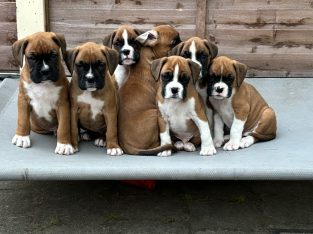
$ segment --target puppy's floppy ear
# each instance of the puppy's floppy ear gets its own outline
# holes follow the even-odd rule
[[[62,54],[63,58],[64,59],[66,51],[66,42],[65,38],[63,34],[53,33],[56,35],[52,36],[52,39],[61,49]]]
[[[113,41],[116,34],[116,31],[115,31],[110,34],[104,37],[103,41],[103,45],[108,47],[112,48],[113,44]]]
[[[158,81],[160,77],[160,75],[163,65],[167,62],[168,58],[166,57],[162,57],[164,58],[157,59],[152,61],[151,66],[151,71],[153,76],[156,81]]]
[[[217,56],[218,52],[218,48],[214,43],[207,41],[209,40],[204,39],[203,41],[205,45],[208,49],[210,52],[211,56],[211,60],[215,58]]]
[[[188,59],[188,63],[191,71],[192,79],[194,84],[198,81],[200,74],[201,69],[199,65],[200,64],[198,64],[194,62],[190,59]]]
[[[139,35],[136,39],[136,41],[137,41],[142,45],[149,46],[153,46],[157,43],[158,39],[158,35],[157,31],[153,30],[149,30],[151,31],[148,31],[144,33]]]
[[[64,60],[68,69],[69,70],[71,74],[73,74],[74,66],[76,58],[79,52],[79,50],[76,46],[76,48],[67,50],[65,53]]]
[[[15,42],[14,43],[12,46],[12,52],[13,56],[18,63],[20,67],[23,67],[23,59],[25,51],[26,48],[28,44],[28,40],[24,38],[24,39],[19,40]]]
[[[174,55],[178,55],[178,56],[182,55],[181,53],[185,43],[183,42],[180,43],[171,50],[168,55],[170,56]]]
[[[118,64],[119,60],[119,55],[117,51],[108,47],[103,46],[102,49],[103,54],[104,54],[107,59],[107,63],[110,75],[111,73],[111,76],[114,72]]]
[[[236,73],[236,83],[237,87],[241,87],[240,86],[245,78],[247,71],[247,66],[245,64],[238,62],[234,60],[234,64],[233,65],[235,69]]]

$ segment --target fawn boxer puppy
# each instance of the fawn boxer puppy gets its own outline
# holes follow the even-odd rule
[[[64,54],[66,50],[66,44],[64,36],[60,34],[56,34],[52,32],[40,32],[29,36],[14,43],[12,48],[14,57],[22,69],[19,85],[18,106],[18,120],[16,133],[11,142],[20,147],[26,148],[31,146],[30,135],[30,130],[39,133],[45,134],[52,133],[56,131],[57,135],[57,145],[54,153],[67,155],[75,153],[71,144],[70,127],[70,109],[68,93],[68,83],[61,60],[60,49]]]
[[[119,62],[115,71],[114,74],[119,88],[124,84],[127,79],[129,75],[129,66],[138,62],[140,58],[140,50],[141,44],[135,39],[142,33],[128,25],[122,25],[116,30],[112,33],[106,36],[103,41],[104,45],[114,49],[119,52]]]
[[[71,124],[72,140],[75,150],[78,150],[79,127],[93,133],[96,137],[95,142],[95,146],[107,147],[107,154],[112,155],[121,155],[123,152],[118,143],[117,134],[117,113],[118,109],[117,102],[117,91],[115,87],[113,74],[118,62],[118,53],[114,50],[104,46],[91,42],[87,43],[67,51],[65,58],[67,66],[72,74],[72,78],[70,86],[71,108]]]
[[[209,73],[208,91],[209,99],[217,113],[214,116],[214,140],[216,147],[220,147],[223,143],[223,127],[225,123],[230,129],[230,139],[223,147],[224,150],[236,150],[239,148],[245,148],[250,146],[257,141],[263,141],[270,140],[276,137],[276,120],[275,113],[272,108],[268,106],[266,102],[256,89],[251,85],[244,82],[244,80],[247,70],[247,66],[241,63],[224,56],[219,57],[214,59],[210,68]]]
[[[216,153],[210,132],[210,129],[203,102],[201,98],[196,90],[195,85],[199,76],[200,66],[191,60],[176,56],[172,56],[159,59],[153,61],[151,66],[153,72],[154,78],[161,81],[157,94],[157,101],[160,113],[159,122],[161,145],[171,144],[170,131],[172,134],[174,139],[178,139],[174,145],[177,150],[194,151],[201,141],[201,148],[200,155],[212,155]],[[159,153],[158,156],[167,156],[171,155],[171,150],[166,150]]]
[[[214,44],[206,39],[202,39],[198,37],[192,37],[187,40],[179,44],[175,47],[173,49],[170,53],[172,55],[178,55],[191,60],[199,65],[201,69],[200,74],[200,78],[196,84],[196,88],[205,104],[205,108],[206,114],[209,120],[210,126],[213,127],[213,112],[211,104],[206,100],[208,100],[207,95],[207,77],[209,65],[213,59],[217,56],[218,52],[218,47]]]
[[[144,46],[141,48],[140,59],[138,63],[130,67],[130,73],[128,79],[119,91],[120,100],[119,117],[118,125],[119,127],[119,138],[123,151],[129,154],[155,154],[166,149],[171,149],[172,145],[168,145],[160,147],[159,133],[158,128],[158,113],[155,99],[157,86],[157,83],[154,79],[151,72],[150,65],[152,60],[166,56],[169,51],[180,42],[179,34],[173,27],[166,25],[162,25],[156,27],[149,31],[138,36],[136,40]]]

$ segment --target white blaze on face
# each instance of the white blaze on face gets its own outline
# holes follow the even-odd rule
[[[221,72],[220,81],[214,84],[213,88],[213,92],[212,93],[215,98],[220,99],[227,97],[228,93],[228,89],[229,89],[228,85],[222,81],[223,69],[223,64],[221,67]]]
[[[171,98],[173,97],[182,99],[183,97],[183,88],[184,88],[181,83],[178,82],[179,74],[179,68],[178,64],[176,64],[174,70],[173,76],[173,80],[168,83],[165,88],[165,97],[163,98]]]
[[[128,33],[126,29],[124,29],[122,36],[124,40],[124,44],[122,48],[121,49],[121,57],[124,65],[129,65],[134,63],[133,58],[134,60],[134,49],[133,47],[129,45],[128,38]],[[123,51],[129,51],[129,54],[126,55]],[[129,59],[130,60],[125,60],[125,59]]]
[[[90,68],[87,74],[86,75],[87,80],[88,79],[92,79],[94,77],[91,66],[90,64]]]
[[[43,63],[42,70],[44,71],[49,70],[49,65],[46,64],[44,60],[43,59]]]
[[[201,73],[202,66],[201,62],[197,60],[196,55],[196,50],[197,52],[196,48],[195,41],[193,40],[189,48],[189,51],[191,55],[191,60],[196,63],[200,66],[200,73],[199,78],[202,78],[202,71]]]

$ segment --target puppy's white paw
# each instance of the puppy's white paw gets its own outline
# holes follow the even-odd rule
[[[92,139],[89,133],[87,132],[82,132],[80,135],[80,139],[84,141],[91,141]]]
[[[253,143],[254,145],[255,140],[253,136],[246,136],[248,137],[243,137],[240,142],[240,148],[246,148],[252,145]]]
[[[106,146],[106,142],[103,138],[99,138],[94,141],[94,145],[100,147],[105,147]]]
[[[55,149],[55,153],[61,155],[69,155],[74,154],[75,150],[71,144],[64,144],[57,142],[57,145]]]
[[[201,147],[200,154],[200,155],[205,156],[211,156],[215,154],[216,154],[216,150],[214,146],[213,145],[211,146],[205,147]]]
[[[184,143],[182,141],[178,141],[174,143],[174,147],[179,151],[184,149]]]
[[[113,156],[118,156],[123,154],[123,150],[119,148],[108,148],[107,150],[107,154]]]
[[[12,144],[13,144],[19,147],[26,148],[30,147],[31,145],[30,137],[29,135],[25,136],[15,135],[12,139]]]
[[[195,145],[190,142],[188,142],[184,144],[184,150],[188,152],[192,152],[196,150],[196,147],[194,146]]]
[[[229,141],[224,145],[223,149],[227,151],[231,151],[238,150],[239,148],[239,142],[235,142],[230,140],[231,141]]]
[[[214,145],[216,148],[220,148],[223,144],[224,143],[224,139],[222,138],[214,138],[213,141]]]
[[[172,153],[171,150],[167,150],[163,151],[159,153],[158,152],[158,156],[162,157],[166,157],[171,156]]]

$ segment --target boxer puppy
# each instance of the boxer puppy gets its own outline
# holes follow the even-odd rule
[[[276,137],[276,120],[275,113],[272,108],[268,106],[266,102],[256,89],[251,85],[244,82],[244,80],[247,70],[247,66],[241,63],[224,56],[219,57],[214,59],[209,70],[208,91],[209,99],[217,114],[214,115],[214,140],[219,148],[223,143],[223,127],[225,123],[230,129],[230,139],[223,147],[224,150],[236,150],[239,148],[246,148],[258,141],[265,141],[270,140]]]
[[[79,127],[93,133],[92,135],[97,135],[94,144],[101,147],[107,147],[107,154],[112,155],[119,155],[123,154],[117,139],[117,92],[114,79],[112,75],[118,63],[118,53],[114,50],[104,46],[92,42],[88,42],[66,52],[65,60],[70,72],[72,73],[72,78],[70,86],[71,110],[71,126],[72,140],[75,150],[78,150],[78,145]]]
[[[198,37],[192,37],[187,40],[179,44],[175,47],[173,49],[170,53],[172,55],[178,55],[191,60],[199,65],[201,69],[199,81],[196,84],[196,88],[200,95],[204,103],[206,103],[205,108],[206,114],[209,120],[210,126],[213,127],[213,112],[211,104],[206,100],[208,100],[207,93],[207,77],[209,65],[213,59],[217,56],[218,52],[218,47],[214,44],[206,39],[202,39]]]
[[[212,155],[216,153],[210,132],[208,120],[205,111],[203,102],[195,87],[195,84],[199,78],[200,66],[191,60],[176,56],[172,56],[159,59],[153,61],[151,66],[155,80],[161,80],[157,94],[157,101],[160,113],[159,122],[161,145],[171,144],[170,131],[172,134],[174,139],[178,139],[174,145],[178,150],[195,151],[197,146],[201,143],[200,155]],[[159,153],[158,156],[167,156],[171,155],[171,150],[166,150]]]
[[[70,109],[68,93],[68,83],[61,60],[60,50],[64,54],[66,50],[66,43],[63,35],[50,32],[39,32],[17,41],[12,46],[14,58],[18,61],[19,66],[22,67],[19,85],[18,106],[18,120],[16,133],[11,142],[20,147],[27,148],[31,146],[30,135],[30,130],[39,133],[46,134],[57,131],[57,145],[55,149],[55,153],[60,154],[73,154],[74,150],[71,144],[70,127]]]
[[[119,52],[119,63],[114,73],[117,83],[119,88],[124,84],[128,77],[129,73],[129,66],[138,62],[140,58],[140,49],[141,45],[135,39],[142,33],[128,25],[122,25],[116,30],[112,33],[106,36],[103,41],[104,45],[114,49]]]
[[[170,50],[180,42],[179,34],[172,26],[165,25],[155,27],[149,31],[138,36],[136,40],[140,42],[142,45],[139,62],[130,67],[130,74],[128,79],[119,91],[120,100],[119,117],[118,123],[119,129],[119,138],[123,151],[129,154],[156,154],[167,149],[171,149],[173,145],[167,145],[160,147],[159,133],[158,128],[158,115],[157,106],[155,101],[157,84],[152,75],[150,67],[152,60],[166,56]]]

